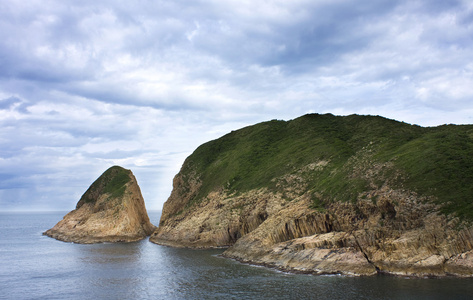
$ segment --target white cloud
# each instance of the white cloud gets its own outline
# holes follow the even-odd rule
[[[116,164],[132,169],[139,181],[148,207],[159,210],[170,192],[172,180],[186,156],[202,143],[244,126],[271,119],[291,119],[308,112],[343,114],[355,113],[380,115],[422,125],[436,125],[446,123],[471,123],[473,108],[473,53],[473,6],[467,1],[385,1],[369,2],[349,1],[219,1],[207,0],[183,2],[153,1],[139,3],[108,1],[83,1],[79,4],[55,0],[22,2],[7,0],[2,2],[0,13],[0,132],[0,209],[31,207],[68,210],[73,207],[90,183],[111,165]]]

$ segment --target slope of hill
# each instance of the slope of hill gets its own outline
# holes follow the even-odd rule
[[[353,115],[344,117],[310,114],[287,122],[275,120],[240,129],[200,146],[186,160],[174,180],[173,192],[164,206],[159,228],[151,237],[151,241],[167,245],[191,247],[214,247],[231,246],[224,255],[241,260],[294,270],[318,273],[371,274],[381,271],[396,274],[421,275],[472,274],[473,266],[469,259],[473,243],[470,224],[473,219],[473,125],[449,125],[425,128],[379,117]]]

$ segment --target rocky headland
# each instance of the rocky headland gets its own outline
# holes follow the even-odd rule
[[[321,274],[372,275],[380,273],[408,276],[473,276],[473,126],[452,125],[426,128],[377,117],[355,115],[344,117],[313,114],[286,122],[273,120],[238,130],[201,146],[187,159],[174,179],[172,194],[164,205],[159,227],[150,238],[152,242],[168,246],[200,248],[229,247],[222,255],[242,261],[273,267],[288,271]]]
[[[149,220],[142,195],[136,179],[131,171],[118,166],[114,166],[105,171],[88,189],[83,195],[77,204],[75,209],[67,214],[52,228],[43,233],[43,234],[62,241],[88,244],[106,242],[130,242],[143,239],[150,235],[156,228]]]

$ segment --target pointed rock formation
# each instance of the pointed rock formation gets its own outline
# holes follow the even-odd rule
[[[150,235],[156,228],[149,220],[142,195],[136,179],[131,171],[118,166],[113,166],[106,171],[91,185],[78,202],[75,209],[69,213],[51,229],[42,234],[62,241],[88,244],[104,242],[130,242],[140,240]]]

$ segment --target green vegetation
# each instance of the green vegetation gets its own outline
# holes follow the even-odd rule
[[[78,204],[83,203],[87,203],[91,202],[96,201],[98,196],[104,193],[110,194],[109,199],[112,199],[122,197],[125,191],[126,187],[125,185],[131,180],[130,175],[130,171],[118,166],[113,166],[104,172],[89,188],[83,195],[80,200]]]
[[[325,201],[354,201],[369,188],[369,183],[361,174],[356,175],[355,169],[369,169],[372,164],[392,163],[393,168],[383,169],[383,176],[389,178],[390,182],[410,189],[427,196],[434,196],[435,201],[442,206],[443,212],[449,214],[453,213],[464,219],[473,220],[473,125],[447,125],[427,128],[408,124],[376,116],[365,116],[353,115],[342,117],[330,115],[309,114],[287,122],[275,120],[254,125],[230,133],[216,140],[203,144],[185,161],[182,171],[183,178],[195,171],[199,175],[202,185],[199,191],[189,204],[202,200],[209,192],[223,188],[236,193],[264,187],[277,190],[275,178],[301,171],[305,166],[322,161],[328,161],[325,167],[301,173],[308,184],[304,192],[315,193],[313,207],[323,210]],[[381,177],[376,184],[380,186],[385,182]],[[369,157],[369,163],[361,159]],[[398,173],[403,176],[393,178]]]
[[[463,126],[446,125],[430,129],[427,133],[416,139],[404,144],[389,152],[393,157],[397,158],[396,165],[408,174],[406,182],[410,188],[416,189],[419,193],[436,196],[438,203],[443,205],[442,210],[448,214],[454,213],[462,219],[473,220],[473,139],[470,134],[473,130],[473,126]]]

